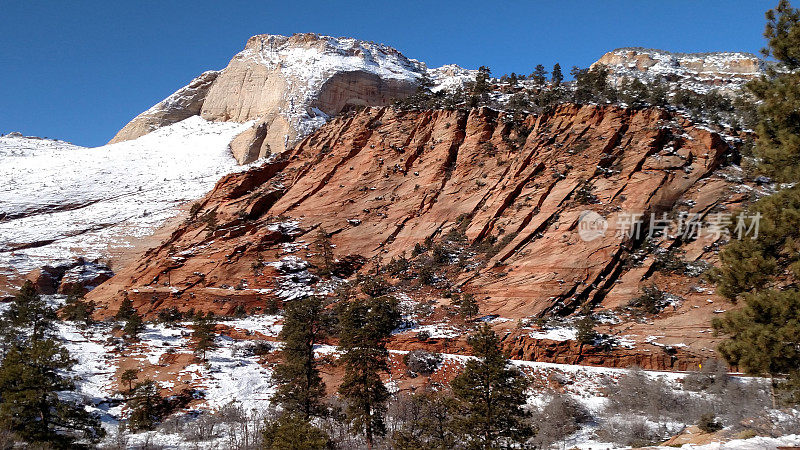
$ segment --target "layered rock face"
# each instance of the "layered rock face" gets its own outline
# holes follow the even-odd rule
[[[699,278],[656,271],[656,252],[634,259],[645,241],[616,235],[627,212],[677,215],[682,212],[707,216],[733,207],[746,196],[717,171],[731,147],[721,136],[661,110],[629,110],[611,106],[561,105],[550,115],[530,116],[518,123],[493,110],[404,112],[387,107],[336,118],[290,150],[274,156],[260,167],[224,177],[198,205],[198,218],[179,227],[164,244],[147,252],[138,265],[128,267],[89,294],[102,307],[101,314],[113,314],[124,296],[131,298],[141,313],[150,314],[165,306],[230,314],[236,307],[252,308],[307,292],[316,280],[308,270],[314,251],[308,246],[320,226],[331,234],[338,259],[357,261],[409,254],[416,244],[461,227],[471,243],[497,240],[495,253],[482,270],[460,274],[459,287],[476,295],[482,314],[497,314],[513,326],[517,320],[548,314],[565,315],[584,307],[613,310],[640,294],[641,287],[656,283],[682,300],[653,322],[624,324],[625,331],[645,336],[654,329],[682,331],[673,338],[689,344],[708,345],[708,317],[725,304]],[[689,240],[667,234],[654,245],[683,252],[687,261],[714,264],[718,236]],[[579,221],[589,210],[607,219],[608,233],[593,240],[581,239]],[[514,345],[524,356],[527,336],[515,337]]]
[[[135,119],[116,135],[112,142],[131,139],[158,126],[171,123],[181,115],[200,115],[207,120],[241,122],[255,121],[251,135],[258,135],[256,140],[246,137],[232,144],[232,150],[240,163],[248,163],[271,152],[281,152],[324,123],[327,117],[353,106],[381,106],[415,92],[416,80],[425,69],[422,64],[407,58],[394,49],[382,45],[345,38],[335,38],[313,34],[297,34],[290,37],[271,35],[258,35],[249,39],[243,51],[236,55],[223,71],[207,73]]]
[[[717,88],[726,91],[738,89],[745,83],[764,74],[766,69],[766,63],[751,53],[737,52],[689,53],[673,53],[661,50],[637,48],[622,48],[606,53],[595,64],[602,64],[608,67],[613,82],[619,84],[626,78],[631,79],[635,78],[648,82],[659,79],[680,84],[679,86],[702,92]]]

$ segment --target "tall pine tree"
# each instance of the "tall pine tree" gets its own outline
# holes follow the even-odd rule
[[[542,64],[536,65],[532,74],[531,73],[531,78],[537,85],[542,86],[546,83],[546,77],[548,73],[545,68]]]
[[[314,347],[326,337],[329,320],[325,311],[325,306],[321,297],[312,296],[304,299],[287,302],[284,311],[284,324],[279,336],[284,344],[282,352],[284,361],[276,367],[274,374],[278,387],[274,400],[282,406],[285,411],[293,411],[305,420],[324,415],[325,411],[323,401],[325,389],[314,353]]]
[[[789,374],[792,379],[784,386],[797,386],[800,378],[800,294],[796,281],[800,275],[800,254],[797,249],[800,238],[800,165],[800,73],[796,72],[800,65],[800,11],[791,7],[788,1],[781,0],[777,8],[768,11],[765,35],[769,45],[764,54],[773,56],[786,70],[769,72],[768,76],[748,86],[760,101],[755,154],[761,159],[757,170],[780,181],[794,183],[791,187],[757,201],[746,213],[749,217],[760,215],[758,239],[734,239],[720,254],[721,266],[717,272],[718,292],[734,301],[741,300],[744,304],[741,309],[732,310],[713,322],[715,329],[729,337],[719,345],[719,351],[726,360],[752,374],[767,374],[781,378]]]
[[[561,67],[559,63],[555,63],[552,70],[551,81],[554,86],[560,86],[564,79]]]
[[[195,319],[193,325],[194,330],[192,336],[195,342],[195,352],[200,354],[203,361],[206,360],[207,351],[216,347],[215,340],[215,334],[216,324],[214,320],[213,314],[209,312],[206,316],[198,315]]]
[[[373,445],[375,437],[384,435],[386,431],[384,417],[389,394],[379,375],[389,370],[386,343],[399,322],[400,316],[395,299],[388,297],[375,297],[367,299],[355,299],[344,304],[339,313],[339,327],[340,347],[343,352],[341,359],[345,372],[339,392],[347,402],[347,416],[353,428],[363,434],[370,449]]]
[[[462,414],[456,421],[459,432],[467,438],[467,446],[474,449],[509,448],[525,442],[533,433],[530,426],[526,422],[527,413],[523,408],[527,400],[526,391],[529,384],[524,374],[509,364],[508,360],[503,356],[498,337],[488,324],[484,324],[468,341],[475,357],[467,362],[463,370],[451,383],[454,395],[462,404]]]

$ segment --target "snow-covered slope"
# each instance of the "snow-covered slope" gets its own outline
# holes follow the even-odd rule
[[[64,142],[11,135],[0,138],[0,270],[14,269],[25,272],[39,266],[75,256],[104,257],[109,245],[124,246],[130,239],[148,234],[177,212],[182,203],[198,198],[207,192],[222,175],[240,169],[228,150],[230,139],[250,124],[208,122],[196,115],[135,140],[93,148],[84,148]]]

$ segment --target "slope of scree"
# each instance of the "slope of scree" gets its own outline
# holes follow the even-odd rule
[[[632,110],[611,106],[566,105],[545,116],[529,116],[516,120],[492,110],[403,112],[386,106],[335,118],[289,151],[276,155],[257,168],[223,177],[211,193],[195,205],[196,218],[178,227],[169,239],[89,294],[100,306],[99,315],[113,315],[126,295],[144,315],[169,307],[229,314],[241,306],[248,312],[273,300],[286,300],[314,289],[307,262],[316,259],[311,244],[320,226],[330,233],[338,259],[362,260],[379,256],[384,260],[411,252],[415,245],[459,227],[471,243],[496,242],[482,269],[460,273],[455,281],[462,291],[475,294],[482,314],[492,314],[504,319],[507,344],[518,358],[620,365],[641,361],[637,355],[611,363],[581,346],[561,351],[559,341],[549,341],[551,352],[517,321],[547,315],[568,315],[582,308],[610,311],[624,306],[646,286],[656,283],[679,299],[668,312],[646,321],[611,320],[608,332],[650,344],[656,329],[665,343],[680,343],[677,353],[692,361],[714,344],[707,331],[709,318],[725,304],[701,279],[680,273],[662,273],[655,268],[656,252],[633,263],[633,255],[646,245],[643,239],[621,239],[615,231],[627,212],[676,214],[681,211],[706,215],[734,208],[748,194],[717,172],[732,147],[719,135],[659,109]],[[715,264],[716,237],[704,237],[688,242],[669,235],[656,243],[662,250],[679,249],[688,261]],[[606,236],[587,242],[580,238],[576,228],[582,212],[592,210],[609,220]],[[659,355],[643,364],[654,368],[673,367],[675,348],[670,355]]]

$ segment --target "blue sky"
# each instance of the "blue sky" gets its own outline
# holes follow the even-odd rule
[[[758,51],[763,45],[764,11],[777,4],[777,0],[724,0],[616,1],[612,0],[501,2],[463,0],[459,2],[410,1],[382,4],[372,1],[200,1],[190,2],[133,0],[128,2],[4,0],[0,1],[0,131],[59,138],[87,146],[102,145],[133,117],[156,103],[205,70],[223,68],[252,34],[309,32],[352,37],[385,43],[433,67],[453,62],[469,69],[487,64],[496,75],[513,72],[529,73],[536,64],[586,67],[608,50],[629,45],[687,52],[710,51]]]

